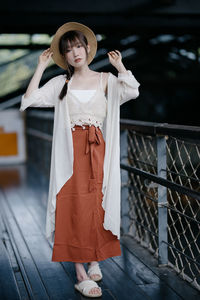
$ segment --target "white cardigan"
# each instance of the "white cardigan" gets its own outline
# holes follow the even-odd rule
[[[118,77],[109,72],[108,81],[108,86],[107,101],[108,99],[107,114],[103,128],[103,134],[105,141],[104,173],[102,189],[103,195],[102,207],[105,211],[104,221],[103,225],[106,230],[109,230],[120,239],[121,199],[120,157],[120,105],[130,100],[138,97],[139,93],[138,88],[140,85],[130,70],[125,73],[118,73]],[[25,98],[22,96],[20,111],[24,111],[28,107],[54,107],[54,120],[52,144],[50,174],[48,200],[46,216],[46,238],[54,243],[55,226],[56,195],[65,183],[73,174],[73,144],[68,107],[67,96],[60,101],[59,94],[65,82],[65,75],[58,75],[50,80],[40,88],[33,91],[29,97]]]

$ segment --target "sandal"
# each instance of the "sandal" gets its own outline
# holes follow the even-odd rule
[[[94,264],[96,265],[90,266],[88,268],[88,272],[87,272],[89,277],[94,281],[96,281],[96,282],[101,280],[103,276],[102,275],[101,268],[100,270],[99,263]],[[99,277],[98,279],[94,279],[92,275],[98,275]]]
[[[89,297],[100,297],[102,296],[102,292],[100,287],[99,287],[97,283],[90,279],[87,279],[82,281],[78,283],[77,283],[74,285],[75,289],[79,291],[82,295]],[[98,287],[100,290],[100,294],[95,294],[97,293],[91,294],[89,293],[92,288],[95,288],[93,287]]]

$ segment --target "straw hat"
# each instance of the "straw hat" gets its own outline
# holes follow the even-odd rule
[[[78,30],[82,32],[85,36],[87,39],[90,46],[90,51],[88,55],[88,64],[90,64],[94,57],[96,53],[97,49],[97,42],[96,37],[93,31],[88,27],[80,23],[74,22],[68,22],[59,27],[55,34],[51,43],[50,49],[53,53],[52,58],[57,65],[64,69],[68,69],[65,61],[59,51],[59,41],[61,36],[65,33],[72,30]]]

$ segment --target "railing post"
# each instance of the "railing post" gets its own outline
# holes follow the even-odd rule
[[[167,207],[162,204],[167,205],[167,188],[163,186],[159,185],[158,186],[158,265],[166,265],[168,262],[168,245],[166,244],[168,241],[168,232]],[[158,134],[157,139],[157,175],[161,177],[166,179],[166,163],[167,165],[166,156],[166,137],[164,136],[159,136]]]
[[[128,172],[124,170],[121,169],[121,229],[121,235],[129,233],[130,227],[130,219],[129,215],[130,209],[130,204],[128,200],[129,195],[128,180]],[[120,162],[126,164],[128,164],[128,131],[127,129],[125,130],[121,130],[120,133]]]

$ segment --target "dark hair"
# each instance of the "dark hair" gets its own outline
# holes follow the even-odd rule
[[[88,44],[87,38],[85,36],[81,31],[76,30],[72,30],[67,32],[62,35],[59,41],[59,50],[60,54],[64,56],[65,53],[68,47],[68,44],[70,44],[70,46],[73,46],[78,39],[79,41],[85,49],[86,53],[86,57],[88,58],[87,46]],[[67,66],[66,75],[66,79],[69,81],[71,78],[74,72],[74,67],[72,66],[66,61]],[[67,93],[68,83],[66,82],[63,87],[60,93],[59,98],[61,101]]]

